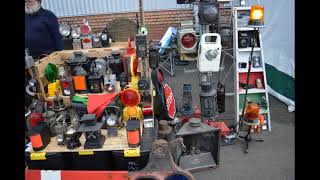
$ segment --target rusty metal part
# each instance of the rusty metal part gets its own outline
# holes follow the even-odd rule
[[[172,157],[172,152],[178,147],[176,146],[182,145],[183,147],[183,140],[182,138],[178,138],[169,142],[168,142],[162,139],[158,140],[155,141],[152,145],[152,149],[149,156],[149,160],[147,166],[143,169],[139,171],[129,172],[129,180],[149,179],[164,180],[173,175],[178,175],[186,177],[189,180],[195,180],[194,176],[188,171],[182,169],[175,164]]]
[[[122,42],[127,42],[129,37],[134,38],[136,34],[137,26],[137,24],[129,19],[123,18],[113,19],[110,23],[108,23],[106,27],[108,31],[110,34],[112,40]]]

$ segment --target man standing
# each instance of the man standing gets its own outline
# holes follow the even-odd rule
[[[62,36],[59,31],[59,25],[58,20],[54,13],[41,7],[41,0],[25,0],[25,48],[28,48],[31,56],[36,60],[43,55],[48,55],[54,51],[58,51],[63,50],[63,43]]]

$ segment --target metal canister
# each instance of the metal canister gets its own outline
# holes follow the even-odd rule
[[[217,104],[217,92],[213,87],[212,83],[208,81],[203,81],[205,82],[201,82],[201,91],[199,95],[200,96],[201,112],[201,113],[203,117],[211,118],[217,115],[218,111]]]

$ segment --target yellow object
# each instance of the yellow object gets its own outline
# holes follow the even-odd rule
[[[250,21],[264,21],[264,6],[258,5],[253,5],[252,7],[251,5],[250,16]]]
[[[128,121],[129,119],[130,118],[135,117],[140,120],[144,119],[143,118],[143,115],[141,107],[137,106],[133,106],[133,107],[126,106],[123,110],[123,119],[124,121]]]
[[[140,147],[137,148],[129,149],[124,150],[124,157],[140,157],[141,156],[140,153]]]
[[[55,96],[55,93],[58,92],[60,94],[62,94],[60,82],[61,81],[57,80],[53,83],[50,83],[48,86],[48,92],[49,96]]]
[[[92,151],[79,151],[79,155],[93,155],[95,153]]]
[[[138,90],[138,81],[140,80],[139,76],[131,76],[131,82],[129,83],[129,87],[135,89],[137,92]]]
[[[44,152],[34,152],[30,154],[30,159],[33,160],[46,160],[46,156],[45,158],[46,153]]]

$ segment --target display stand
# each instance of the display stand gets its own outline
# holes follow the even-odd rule
[[[248,20],[249,22],[250,7],[233,7],[233,23],[234,27],[233,36],[233,46],[236,63],[234,63],[235,71],[234,79],[235,85],[235,97],[235,117],[236,123],[238,123],[242,112],[246,89],[242,86],[239,83],[246,84],[246,80],[248,75],[248,64],[250,55],[252,48],[251,43],[251,37],[253,34],[253,28],[247,26]],[[260,114],[264,116],[264,121],[261,128],[262,131],[271,131],[269,101],[267,89],[267,83],[265,66],[264,61],[262,40],[260,31],[256,37],[256,43],[253,50],[253,57],[250,75],[249,83],[252,87],[249,88],[247,94],[247,99],[251,100],[251,101],[260,105]],[[261,83],[257,82],[259,78]],[[254,57],[261,57],[257,58]]]

